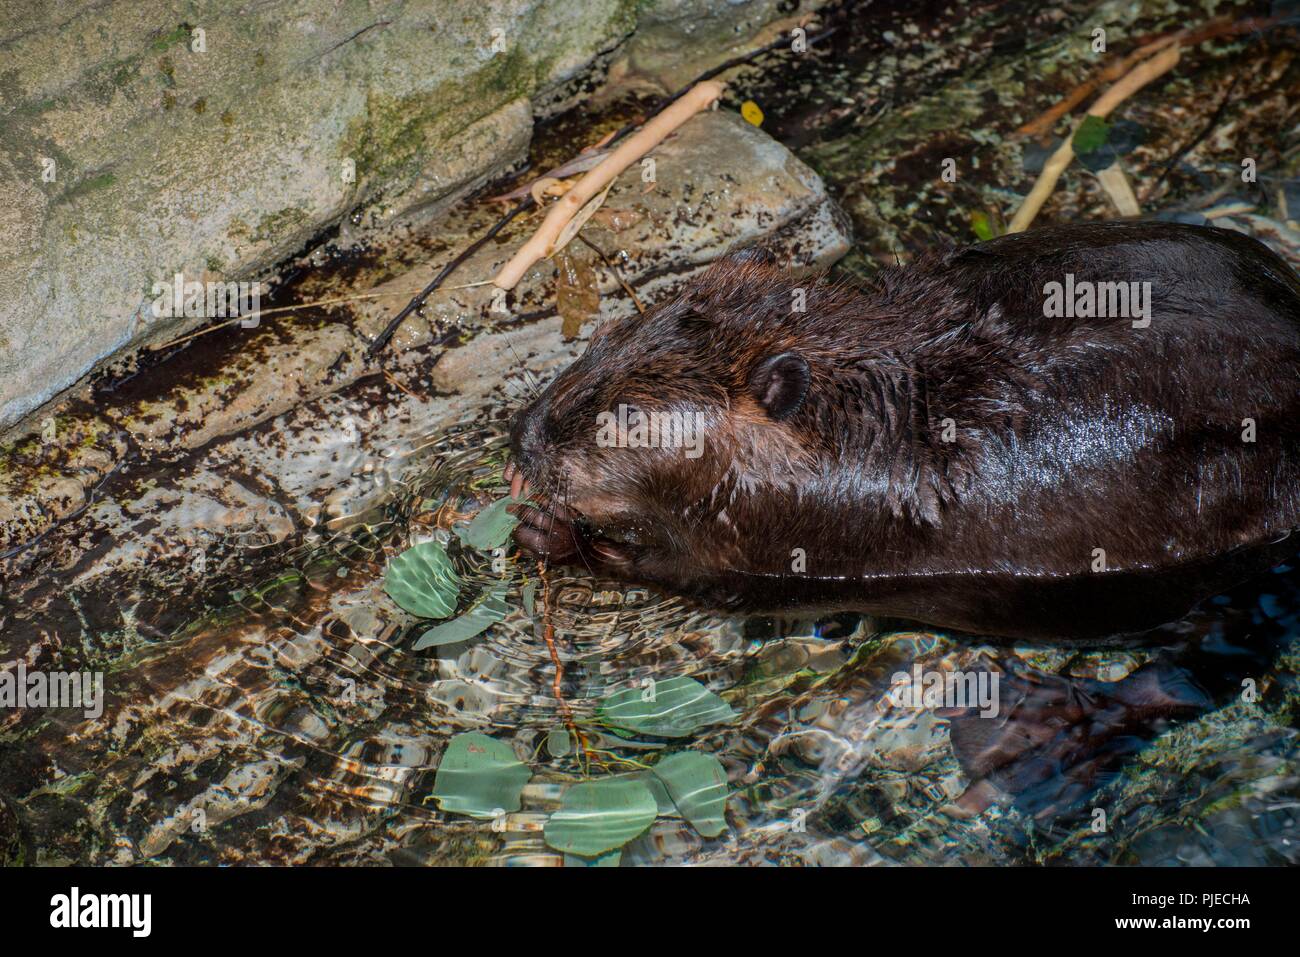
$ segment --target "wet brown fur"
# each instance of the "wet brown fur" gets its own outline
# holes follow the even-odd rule
[[[794,277],[755,253],[724,259],[681,295],[645,314],[609,322],[595,334],[587,351],[518,416],[512,437],[515,459],[537,488],[582,516],[574,525],[522,526],[519,541],[528,548],[696,597],[707,605],[744,612],[851,609],[919,620],[927,624],[1014,636],[1076,637],[1149,627],[1295,550],[1284,539],[1300,525],[1300,282],[1275,253],[1232,231],[1157,223],[1113,223],[1052,227],[930,257],[880,275],[874,289]],[[681,450],[596,448],[596,416],[621,402],[648,410],[702,412],[707,424],[703,457],[688,461]],[[1043,286],[1069,273],[1091,282],[1150,281],[1153,301],[1151,327],[1135,330],[1128,318],[1044,318]],[[748,388],[756,366],[781,352],[804,357],[812,380],[798,411],[777,422]],[[1245,417],[1256,422],[1256,442],[1241,441]],[[790,308],[797,288],[806,289],[806,311]],[[794,548],[806,553],[806,571],[792,571]],[[1094,572],[1095,548],[1105,549],[1106,571]],[[943,441],[945,419],[955,424],[956,442]]]

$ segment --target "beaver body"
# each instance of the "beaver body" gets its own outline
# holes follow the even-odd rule
[[[674,300],[598,328],[587,351],[517,416],[512,432],[512,478],[534,496],[515,535],[520,545],[536,554],[693,597],[709,607],[747,613],[854,610],[970,632],[1011,637],[1085,638],[1146,629],[1183,615],[1194,603],[1295,554],[1300,523],[1300,280],[1264,245],[1233,231],[1151,222],[1058,226],[1006,237],[887,271],[867,290],[791,276],[758,251],[723,259]],[[647,447],[645,423],[674,422]]]

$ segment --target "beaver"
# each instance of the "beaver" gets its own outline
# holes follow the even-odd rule
[[[779,614],[849,610],[986,636],[1079,640],[1142,631],[1181,617],[1198,602],[1295,554],[1300,502],[1300,281],[1283,260],[1261,243],[1232,230],[1150,221],[1052,226],[921,257],[911,266],[886,268],[867,286],[790,274],[760,247],[733,252],[669,302],[597,327],[585,352],[518,413],[511,426],[509,478],[518,497],[516,543],[532,555],[687,596],[708,607],[734,613]]]

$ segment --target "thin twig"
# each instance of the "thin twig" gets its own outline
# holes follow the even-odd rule
[[[748,53],[734,57],[700,74],[689,82],[656,103],[646,117],[641,120],[627,124],[602,143],[612,144],[634,130],[648,119],[661,111],[686,94],[697,84],[711,79],[739,66],[746,65],[773,52],[781,51],[792,45],[793,39],[781,36],[766,45]],[[807,39],[807,46],[810,50],[815,44],[837,32],[838,26],[832,26],[818,34]]]
[[[387,344],[406,317],[421,307],[427,299],[455,269],[493,238],[519,214],[534,207],[535,203],[531,195],[522,200],[502,217],[482,236],[470,245],[443,267],[430,283],[395,316],[369,346],[365,354],[368,361],[373,359]]]
[[[383,373],[386,380],[392,385],[411,398],[418,401],[418,397],[403,385],[388,371],[385,369]]]
[[[1087,117],[1104,118],[1121,103],[1151,82],[1173,69],[1180,59],[1180,45],[1174,44],[1149,60],[1138,65],[1104,93],[1088,111]],[[1008,226],[1007,233],[1022,232],[1029,226],[1054,189],[1057,182],[1074,157],[1073,136],[1066,138],[1045,164],[1039,178]]]
[[[724,87],[719,83],[707,81],[695,85],[687,94],[643,124],[636,132],[604,157],[598,165],[583,175],[577,183],[548,208],[545,218],[533,234],[498,271],[493,279],[494,284],[505,291],[513,289],[533,265],[555,253],[573,229],[580,228],[584,217],[588,216],[619,175],[632,164],[644,156],[687,121],[716,102],[721,97]]]
[[[635,291],[622,276],[621,272],[608,256],[593,243],[579,232],[576,237],[595,252],[612,274],[623,289],[629,296],[639,313],[645,313],[645,308],[637,296]]]
[[[1196,28],[1188,27],[1162,35],[1143,43],[1125,57],[1111,63],[1077,86],[1063,99],[1033,120],[1023,125],[1013,133],[1017,136],[1037,136],[1047,133],[1059,119],[1066,115],[1104,84],[1118,79],[1132,70],[1137,64],[1173,44],[1185,47],[1193,46],[1210,39],[1247,33],[1261,32],[1283,24],[1284,17],[1280,15],[1272,18],[1255,17],[1234,21],[1229,17],[1216,18]]]
[[[1207,123],[1193,138],[1173,154],[1154,183],[1144,191],[1143,202],[1145,203],[1152,198],[1177,165],[1185,156],[1199,145],[1217,126],[1240,79],[1240,74],[1236,74]]]

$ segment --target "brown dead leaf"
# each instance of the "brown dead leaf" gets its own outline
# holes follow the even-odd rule
[[[576,338],[582,326],[599,314],[600,298],[596,273],[591,262],[572,253],[562,252],[553,259],[557,267],[556,300],[557,309],[562,319],[562,336],[566,339]]]

